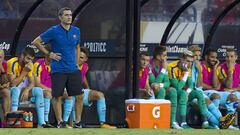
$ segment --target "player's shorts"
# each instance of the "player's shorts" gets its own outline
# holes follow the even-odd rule
[[[82,94],[81,88],[82,90],[82,80],[81,73],[78,69],[78,71],[71,73],[53,73],[51,74],[52,88],[52,96],[54,97],[58,97],[63,96],[64,90],[66,87],[68,95],[69,96],[76,96]]]

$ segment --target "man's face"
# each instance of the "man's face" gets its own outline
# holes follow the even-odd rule
[[[0,51],[0,62],[3,61],[5,56],[3,51]]]
[[[62,21],[60,22],[66,25],[70,25],[72,22],[72,11],[70,10],[66,10],[62,12],[64,13],[60,16],[59,15],[59,19]]]
[[[167,51],[163,51],[165,52],[162,52],[162,54],[157,55],[156,59],[157,57],[157,61],[158,60],[161,62],[167,61],[167,57],[168,59],[167,55]]]
[[[200,60],[201,58],[201,51],[194,51],[194,62],[196,60]]]
[[[87,62],[88,59],[85,53],[81,52],[80,51],[79,60],[79,64],[81,65],[86,62]]]
[[[212,52],[208,55],[206,55],[206,59],[204,60],[206,60],[207,64],[213,67],[217,62],[217,53],[216,52]]]
[[[184,65],[187,65],[188,68],[191,68],[194,58],[189,56],[186,56],[185,59],[181,59],[180,62],[180,68],[183,69],[184,69]]]
[[[22,54],[21,59],[22,57],[22,61],[24,65],[28,63],[33,61],[34,59],[35,58],[31,56],[27,54],[27,55]]]
[[[231,51],[232,52],[227,52],[226,58],[226,62],[234,62],[235,63],[237,59],[237,56],[235,52]]]
[[[140,64],[141,68],[146,68],[150,61],[150,56],[142,55],[140,58]]]

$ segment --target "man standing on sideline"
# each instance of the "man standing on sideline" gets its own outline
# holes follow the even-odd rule
[[[51,64],[51,71],[52,87],[53,105],[55,113],[58,123],[57,128],[65,128],[64,123],[62,117],[62,98],[64,91],[65,86],[69,96],[76,96],[76,102],[75,107],[76,113],[80,114],[82,113],[83,99],[83,92],[78,89],[82,89],[82,81],[81,74],[78,68],[77,63],[79,57],[80,49],[80,29],[71,25],[72,21],[72,12],[70,8],[65,7],[59,10],[58,16],[61,22],[59,25],[54,26],[50,28],[35,39],[32,43],[34,45],[41,51],[46,55],[47,54],[52,59]],[[42,42],[51,44],[52,52],[47,51],[42,45]],[[81,127],[81,117],[76,117],[76,122],[74,127]]]

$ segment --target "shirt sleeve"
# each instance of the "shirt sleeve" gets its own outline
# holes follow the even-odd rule
[[[41,77],[41,73],[42,69],[41,65],[37,62],[35,63],[34,64],[34,68],[33,73],[35,77]]]
[[[3,61],[2,64],[5,72],[7,73],[7,62],[5,61]]]
[[[8,68],[7,71],[9,75],[15,75],[16,71],[15,73],[15,65],[17,64],[13,64],[15,63],[11,60],[13,59],[11,59],[7,61]]]
[[[218,67],[219,76],[218,74],[218,76],[220,80],[222,80],[227,77],[225,70],[221,67]]]
[[[81,33],[79,28],[78,33],[77,38],[78,36],[77,41],[77,45],[80,45],[81,41]]]
[[[170,79],[176,78],[176,74],[172,68],[172,67],[169,66],[168,68],[168,72],[169,78]]]
[[[54,37],[54,29],[53,28],[49,28],[49,29],[40,35],[40,37],[43,41],[43,42],[47,43],[51,41]]]
[[[31,67],[32,65],[32,70],[29,72],[27,76],[30,78],[30,77],[34,77],[33,76],[34,65],[32,63]]]

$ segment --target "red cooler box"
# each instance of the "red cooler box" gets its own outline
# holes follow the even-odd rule
[[[169,100],[159,99],[148,100],[144,99],[128,99],[130,100],[125,100],[126,122],[127,121],[129,128],[170,128],[170,112],[171,110],[170,105],[171,107],[171,103]]]

